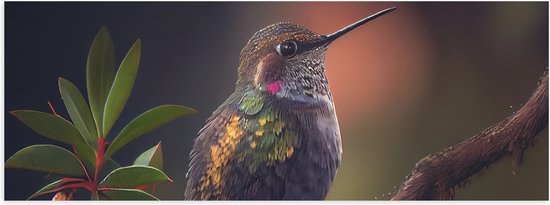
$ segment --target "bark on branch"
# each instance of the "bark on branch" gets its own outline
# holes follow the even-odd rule
[[[472,176],[484,170],[505,156],[512,156],[514,168],[522,163],[524,151],[535,143],[535,137],[548,125],[548,70],[546,70],[540,80],[537,88],[524,106],[514,114],[468,139],[460,143],[428,156],[418,162],[403,184],[392,198],[392,200],[445,199],[453,199],[455,195],[455,190],[465,184]]]

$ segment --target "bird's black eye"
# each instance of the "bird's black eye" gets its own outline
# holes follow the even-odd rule
[[[287,40],[289,41],[285,41],[278,45],[277,44],[276,50],[278,53],[280,55],[286,58],[288,58],[292,57],[296,54],[297,48],[297,43],[291,40]]]

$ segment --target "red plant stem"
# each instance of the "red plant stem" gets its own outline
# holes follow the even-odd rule
[[[94,183],[97,184],[98,182],[99,173],[103,164],[103,159],[104,155],[105,147],[109,142],[105,141],[105,139],[104,138],[100,136],[98,140],[98,148],[96,158],[96,168],[95,172]]]
[[[109,191],[115,189],[113,188],[99,188],[96,190],[101,191]]]
[[[47,102],[51,110],[54,115],[58,116],[58,115],[52,105],[49,100]]]
[[[85,181],[85,182],[78,183],[80,184],[82,188],[85,188],[91,191],[95,191],[96,190],[96,186],[93,182],[89,181]]]
[[[60,180],[60,183],[64,183],[75,182],[83,182],[86,180],[79,178],[64,178]]]
[[[74,149],[75,153],[77,153],[77,158],[80,164],[83,169],[88,180],[88,181],[92,181],[89,174],[86,166],[85,165],[76,151],[76,150],[73,145],[73,151]]]

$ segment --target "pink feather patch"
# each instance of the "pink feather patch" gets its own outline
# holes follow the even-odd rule
[[[280,90],[281,86],[281,82],[277,81],[276,82],[272,82],[267,85],[267,90],[273,95],[274,95]]]

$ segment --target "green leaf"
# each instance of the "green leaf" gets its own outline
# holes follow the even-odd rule
[[[110,159],[106,161],[102,167],[99,178],[103,178],[113,171],[114,170],[121,167],[118,163],[111,159]]]
[[[159,200],[159,199],[150,194],[140,190],[134,189],[112,189],[110,190],[102,191],[101,194],[105,195],[108,199],[113,200]]]
[[[88,56],[86,70],[86,76],[88,96],[92,113],[97,129],[98,134],[103,133],[103,114],[106,100],[114,79],[115,67],[115,55],[112,40],[106,28],[107,27],[102,27],[93,40]]]
[[[39,145],[33,145],[22,149],[17,152],[6,161],[5,166],[7,168],[18,168],[39,171],[70,176],[84,177],[85,174],[76,156],[68,150],[57,146],[46,144]]]
[[[32,110],[16,110],[10,112],[20,120],[26,125],[33,130],[42,135],[53,140],[61,142],[72,145],[77,141],[84,141],[80,134],[72,124],[66,120],[59,116],[43,112]]]
[[[106,137],[122,111],[125,105],[133,87],[138,70],[140,60],[141,50],[141,42],[139,38],[132,46],[126,55],[121,64],[114,80],[105,104],[103,120],[103,137]]]
[[[93,147],[97,147],[97,129],[94,122],[90,109],[84,98],[78,88],[71,82],[60,77],[58,81],[60,92],[67,110],[75,126],[87,142]]]
[[[154,167],[162,171],[163,169],[163,160],[162,153],[161,142],[160,142],[155,146],[146,151],[136,158],[134,165],[142,165]],[[154,194],[156,183],[152,184],[146,185],[140,189],[149,193]]]
[[[136,158],[134,165],[142,165],[154,167],[160,170],[163,170],[163,160],[162,153],[161,144],[160,142],[155,146],[146,151]]]
[[[141,185],[145,185],[165,180],[172,181],[165,173],[158,169],[153,167],[148,166],[136,165],[131,165],[133,166],[122,167],[114,170],[100,183],[99,187],[127,188],[133,188]]]
[[[51,192],[51,191],[61,187],[63,185],[67,183],[74,182],[83,181],[82,179],[72,178],[64,178],[53,182],[43,187],[34,193],[34,194],[27,198],[27,200],[34,198],[40,195],[44,194],[44,192]]]
[[[29,197],[26,199],[28,200],[40,195],[41,195],[41,193],[52,190],[58,188],[62,185],[64,184],[63,179],[59,179],[59,180],[53,182],[43,187],[37,191]]]
[[[136,158],[134,165],[142,165],[154,167],[160,169],[158,170],[163,170],[163,158],[162,153],[161,142],[160,142],[155,146],[146,151]],[[152,194],[154,194],[156,183],[153,184],[145,185],[146,186],[140,190],[142,190]],[[158,182],[161,183],[163,182]]]
[[[84,139],[75,127],[70,122],[59,116],[32,110],[18,110],[10,112],[34,131],[50,139],[72,145],[75,149],[78,155],[86,164],[88,168],[95,167],[95,151],[86,143]]]
[[[175,105],[163,105],[152,109],[146,112],[135,118],[123,128],[121,132],[117,136],[110,144],[105,154],[105,159],[109,159],[113,154],[128,143],[140,136],[159,127],[160,126],[178,117],[179,117],[196,112],[192,109],[187,107]]]

